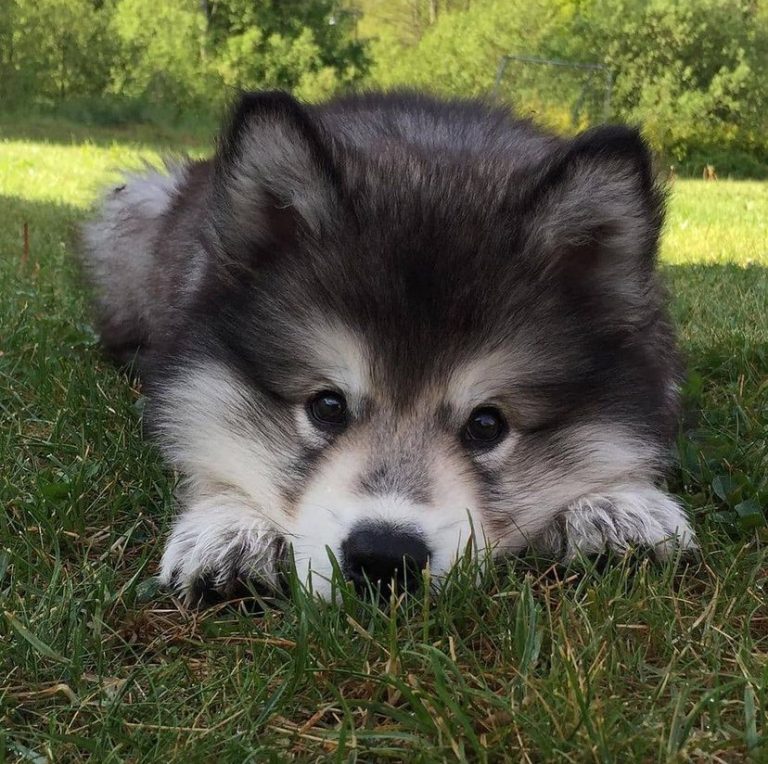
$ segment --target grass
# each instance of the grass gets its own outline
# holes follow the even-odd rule
[[[140,439],[140,395],[134,384],[102,359],[71,269],[71,233],[111,168],[155,157],[173,136],[143,132],[98,133],[93,140],[65,125],[0,124],[0,761],[276,761],[280,760],[475,761],[768,761],[768,561],[765,509],[768,502],[768,183],[677,181],[662,255],[691,372],[687,392],[691,413],[682,429],[670,486],[690,508],[703,543],[702,560],[661,565],[627,558],[603,568],[585,563],[563,572],[530,558],[484,570],[484,586],[471,586],[472,564],[456,572],[457,583],[430,600],[396,603],[382,612],[348,595],[341,606],[321,606],[299,593],[257,617],[233,609],[186,612],[151,584],[171,514],[172,478],[164,472],[154,447]],[[29,260],[23,263],[22,224],[29,228]]]

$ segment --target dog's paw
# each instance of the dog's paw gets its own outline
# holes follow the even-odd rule
[[[278,572],[285,549],[284,540],[275,531],[266,527],[260,517],[253,509],[230,503],[207,501],[189,508],[179,516],[168,539],[161,563],[159,577],[162,584],[182,597],[187,605],[207,605],[248,595],[252,589],[263,592],[274,591],[278,585]]]
[[[692,551],[698,548],[695,535],[681,506],[671,497],[652,485],[626,486],[606,494],[584,496],[567,508],[533,545],[536,550],[568,562],[579,556],[591,556],[610,551],[622,554],[633,548],[648,548],[660,559],[668,558],[678,550]]]

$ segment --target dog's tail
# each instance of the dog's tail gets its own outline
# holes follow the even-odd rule
[[[169,164],[163,169],[147,166],[141,171],[125,174],[120,184],[110,189],[102,198],[94,218],[82,227],[80,252],[82,271],[91,288],[97,324],[105,350],[119,362],[127,363],[139,359],[152,347],[159,335],[167,330],[172,286],[169,282],[174,277],[173,256],[165,257],[162,235],[179,190],[186,181],[191,165],[187,163]]]

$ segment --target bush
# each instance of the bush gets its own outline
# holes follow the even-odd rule
[[[108,33],[108,13],[97,9],[92,0],[3,0],[0,16],[0,98],[5,106],[21,103],[26,105],[55,99],[60,100],[71,95],[98,95],[104,92],[110,78],[110,64],[115,49]]]
[[[376,59],[371,75],[373,82],[387,87],[412,83],[450,94],[482,94],[491,92],[499,59],[506,54],[523,54],[582,63],[601,63],[614,73],[610,118],[640,125],[654,148],[676,165],[687,166],[714,152],[733,158],[721,163],[736,171],[761,174],[768,148],[768,5],[748,0],[475,0],[468,9],[442,13],[414,43],[383,35],[373,49]],[[556,129],[575,130],[603,118],[603,82],[571,70],[532,65],[511,64],[502,85],[502,96],[523,112]]]
[[[284,88],[312,101],[360,81],[370,64],[364,44],[355,39],[349,18],[335,15],[335,0],[265,0],[256,4],[250,0],[161,0],[4,0],[0,21],[0,97],[4,111],[42,109],[100,122],[157,119],[179,121],[185,113],[216,114],[237,88]]]

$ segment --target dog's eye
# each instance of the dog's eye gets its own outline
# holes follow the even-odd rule
[[[462,439],[467,445],[480,447],[493,445],[502,439],[507,430],[507,424],[502,414],[498,409],[491,407],[481,407],[474,410],[470,416],[462,433]]]
[[[347,423],[348,412],[346,400],[340,393],[329,391],[322,391],[311,398],[307,404],[308,412],[315,423],[322,427],[338,429]]]

